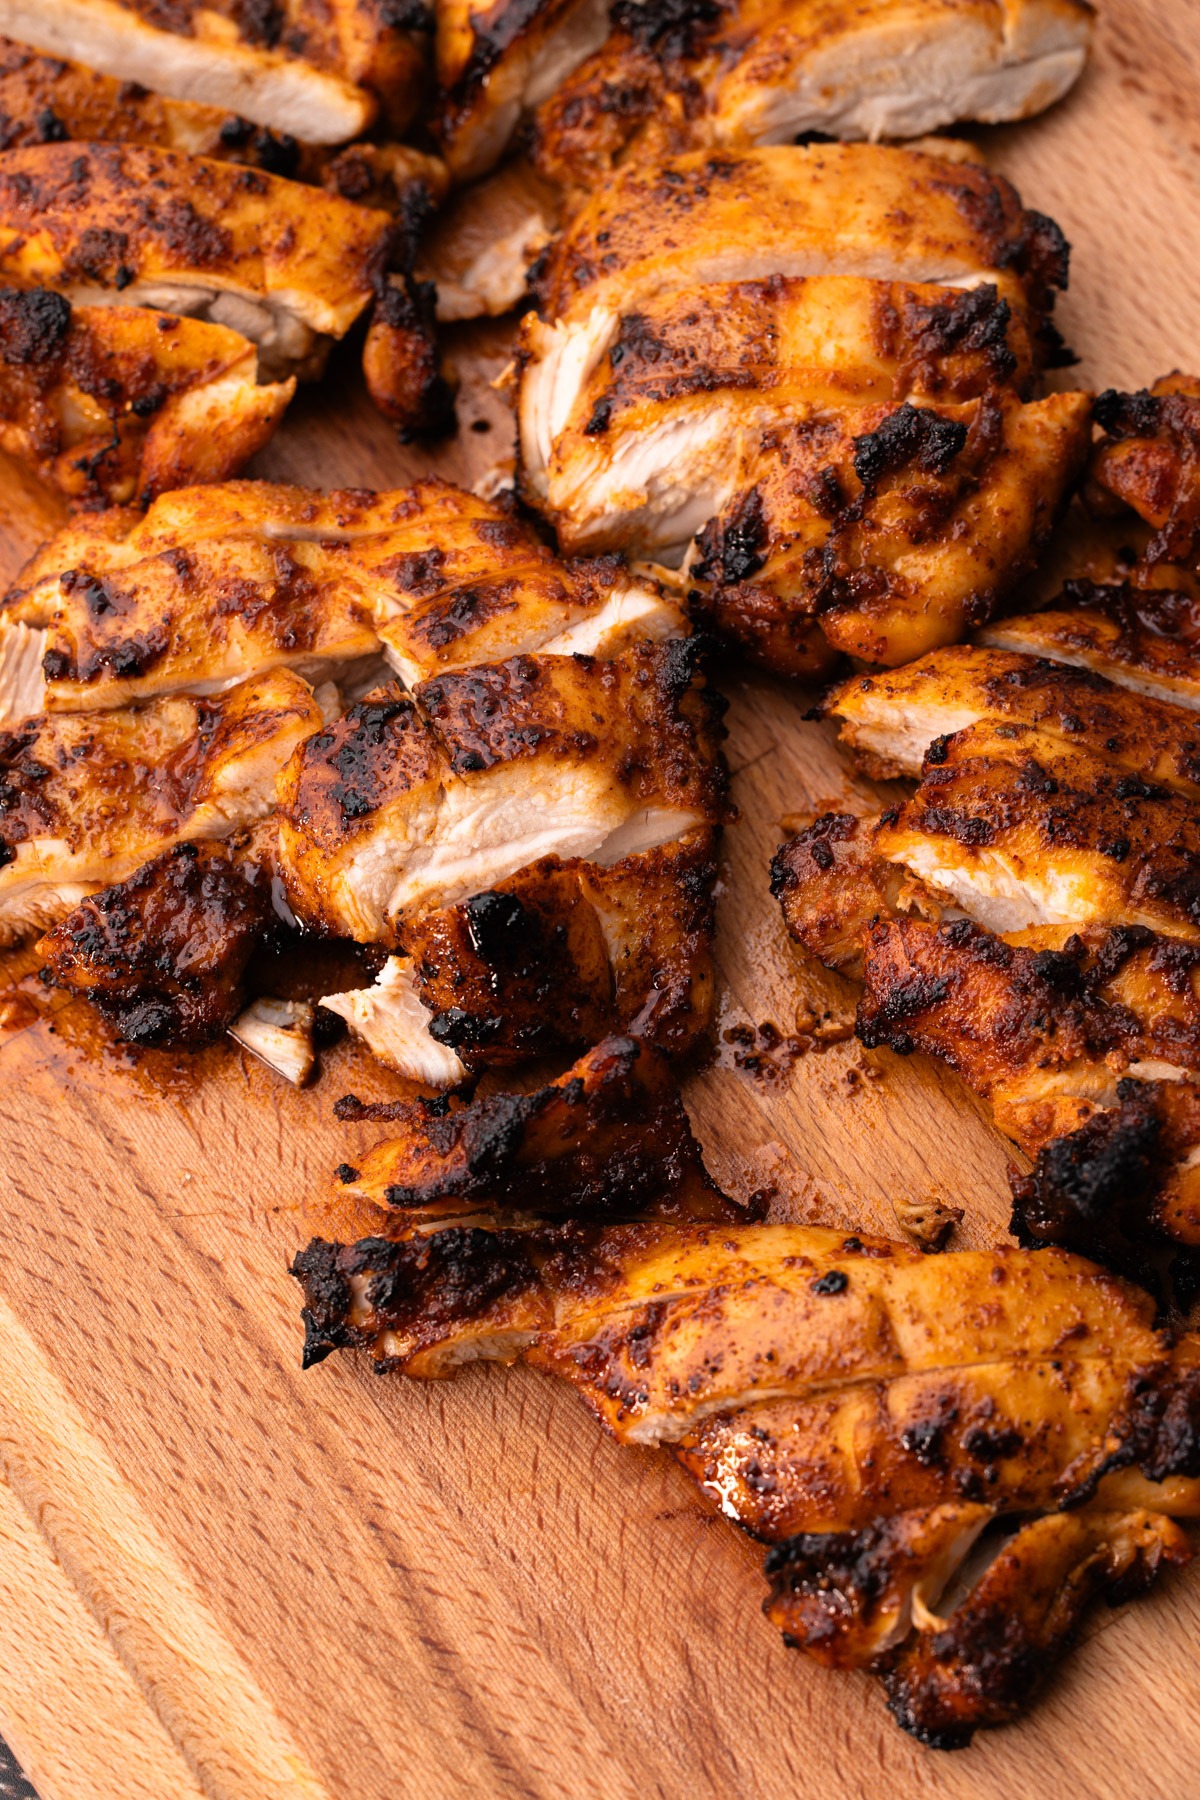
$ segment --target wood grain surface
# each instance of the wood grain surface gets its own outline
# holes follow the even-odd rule
[[[1147,1603],[1093,1617],[1081,1647],[1029,1719],[952,1757],[924,1751],[894,1729],[872,1681],[825,1672],[786,1650],[761,1617],[760,1553],[705,1507],[669,1460],[606,1440],[568,1392],[526,1370],[478,1370],[436,1387],[378,1378],[349,1358],[300,1373],[297,1293],[285,1266],[304,1236],[303,1201],[379,1132],[335,1123],[331,1103],[346,1090],[381,1098],[396,1085],[348,1045],[329,1054],[319,1085],[299,1095],[240,1053],[216,1050],[186,1068],[97,1051],[71,1008],[6,1037],[0,1050],[0,1475],[0,1727],[47,1800],[439,1800],[462,1796],[623,1800],[937,1795],[952,1800],[1192,1800],[1200,1790],[1199,1574],[1170,1579]],[[1061,317],[1087,385],[1136,384],[1200,359],[1200,70],[1195,0],[1106,0],[1096,63],[1073,98],[1033,126],[985,134],[989,154],[1075,242],[1072,290]],[[1006,1225],[1005,1147],[950,1075],[841,1042],[761,1077],[738,1070],[727,1045],[686,1091],[717,1174],[739,1190],[771,1186],[776,1214],[891,1230],[894,1198],[934,1193],[968,1207],[963,1243],[994,1242]],[[845,801],[851,782],[823,729],[800,722],[806,696],[731,666],[730,755],[743,821],[728,835],[720,933],[723,1027],[850,1017],[851,992],[789,950],[765,886],[783,816]],[[485,382],[505,361],[503,331],[462,337],[463,422],[492,421],[432,457],[399,448],[358,392],[349,359],[297,407],[258,472],[319,484],[396,486],[428,464],[471,478],[508,452],[511,424]],[[0,538],[7,571],[53,523],[53,507],[10,466],[0,482]]]

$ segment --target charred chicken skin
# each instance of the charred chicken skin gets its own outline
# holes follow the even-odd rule
[[[714,1219],[715,1195],[684,1123],[645,1130],[663,1099],[635,1099],[604,1069],[631,1065],[625,1040],[602,1045],[553,1089],[525,1100],[496,1096],[467,1108],[405,1110],[402,1137],[341,1172],[326,1218],[345,1242],[314,1239],[293,1266],[305,1289],[306,1362],[343,1348],[371,1349],[380,1369],[438,1378],[473,1360],[525,1361],[567,1380],[620,1442],[669,1446],[710,1502],[768,1546],[769,1615],[793,1644],[834,1667],[868,1667],[882,1676],[896,1720],[927,1743],[949,1748],[1021,1711],[1095,1592],[1131,1595],[1190,1552],[1176,1520],[1200,1513],[1200,1360],[1193,1340],[1156,1333],[1149,1298],[1087,1262],[1056,1250],[969,1252],[930,1259],[899,1243],[819,1228]],[[638,1145],[671,1150],[648,1184]],[[614,1106],[593,1124],[588,1116],[606,1090]]]
[[[322,493],[275,484],[234,483],[176,491],[159,499],[142,518],[110,516],[72,528],[42,548],[0,607],[0,720],[36,711],[92,710],[182,691],[212,692],[281,664],[313,679],[337,675],[382,655],[409,685],[444,672],[530,650],[615,654],[628,642],[680,635],[687,627],[681,611],[648,582],[634,580],[615,559],[564,565],[504,510],[436,479],[401,491]]]
[[[1067,581],[1060,595],[1038,612],[992,624],[981,636],[983,643],[1048,656],[1097,671],[1116,683],[1196,709],[1200,704],[1200,537],[1200,380],[1176,373],[1137,393],[1104,392],[1095,401],[1095,418],[1102,432],[1092,454],[1083,497],[1093,517],[1113,529],[1118,546]]]
[[[1089,453],[1091,402],[1082,392],[1029,400],[1035,369],[1053,352],[1045,318],[1055,288],[1066,283],[1066,246],[1049,220],[1024,212],[1013,190],[977,165],[867,144],[683,156],[661,169],[632,165],[584,208],[545,258],[537,283],[543,317],[524,320],[519,358],[518,410],[523,490],[571,548],[620,548],[681,564],[697,608],[744,649],[781,673],[817,674],[843,652],[893,666],[986,622],[1033,567]]]

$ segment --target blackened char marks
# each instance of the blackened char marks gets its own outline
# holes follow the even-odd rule
[[[9,365],[40,366],[56,362],[62,353],[70,330],[72,311],[70,303],[62,296],[44,289],[23,290],[0,288],[0,358]]]
[[[873,492],[886,477],[909,465],[914,465],[927,474],[943,476],[966,445],[969,430],[963,422],[944,418],[940,414],[905,403],[885,418],[876,430],[855,438],[854,470],[867,493]]]

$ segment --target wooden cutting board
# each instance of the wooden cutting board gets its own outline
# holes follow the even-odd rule
[[[0,1051],[0,1727],[48,1800],[441,1800],[441,1796],[602,1797],[948,1796],[968,1800],[1192,1799],[1200,1789],[1200,1709],[1193,1647],[1200,1632],[1200,1570],[1169,1580],[1147,1603],[1093,1617],[1083,1644],[1030,1719],[951,1757],[924,1751],[893,1728],[872,1681],[825,1672],[788,1651],[761,1617],[760,1553],[702,1504],[668,1459],[607,1441],[570,1393],[527,1371],[478,1370],[436,1387],[380,1378],[349,1358],[300,1374],[297,1293],[285,1266],[305,1235],[301,1203],[379,1132],[335,1123],[331,1103],[347,1089],[382,1098],[397,1085],[348,1046],[331,1053],[318,1086],[298,1095],[250,1060],[221,1049],[186,1067],[99,1054],[72,1010],[7,1036]],[[1200,359],[1200,71],[1194,0],[1107,0],[1096,64],[1071,100],[1034,125],[987,135],[990,153],[1075,242],[1075,277],[1061,317],[1087,384],[1136,384]],[[894,1198],[934,1193],[969,1208],[962,1243],[994,1242],[1007,1220],[1006,1148],[948,1074],[841,1043],[756,1074],[737,1067],[732,1043],[686,1087],[717,1174],[739,1189],[771,1187],[775,1215],[891,1229]],[[844,801],[852,785],[824,730],[801,722],[805,695],[731,666],[730,755],[743,822],[728,835],[721,919],[722,1029],[850,1017],[851,993],[790,950],[765,886],[783,815]],[[397,486],[428,465],[470,480],[509,450],[510,422],[486,383],[506,357],[503,331],[461,339],[464,434],[435,458],[399,448],[360,395],[349,363],[296,408],[259,472],[317,484]],[[5,574],[53,522],[46,500],[11,466],[0,489]]]

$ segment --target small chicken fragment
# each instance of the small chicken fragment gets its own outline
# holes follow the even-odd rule
[[[526,651],[612,655],[636,639],[655,640],[684,634],[688,626],[677,604],[647,581],[635,579],[615,559],[563,565],[527,527],[500,508],[443,482],[428,479],[402,491],[327,493],[250,481],[177,491],[156,500],[145,516],[75,525],[40,551],[0,606],[0,722],[43,710],[96,709],[183,691],[211,693],[272,667],[286,666],[314,681],[350,674],[382,655],[408,682]]]
[[[0,288],[0,448],[23,461],[77,505],[149,504],[164,489],[232,477],[270,439],[294,392],[295,381],[258,385],[258,356],[254,344],[228,327],[135,308],[76,306],[48,289]]]
[[[50,985],[82,995],[94,1004],[121,1040],[144,1046],[195,1047],[220,1037],[242,1008],[244,972],[271,919],[270,891],[258,871],[223,844],[184,842],[149,862],[128,879],[86,898],[42,939],[37,948],[46,961],[40,977]]]
[[[51,927],[94,891],[122,882],[147,862],[184,840],[227,839],[267,814],[275,804],[275,779],[297,747],[322,725],[322,713],[307,683],[279,669],[211,699],[169,698],[141,708],[86,715],[34,717],[12,731],[0,732],[0,945]]]
[[[257,345],[263,374],[317,373],[330,339],[343,337],[374,296],[386,266],[394,225],[391,216],[252,168],[135,145],[55,143],[0,153],[0,274],[21,286],[52,288],[78,304],[140,305],[209,319],[238,331]]]
[[[563,81],[535,113],[532,151],[539,170],[571,193],[594,191],[628,160],[650,161],[691,149],[721,149],[792,141],[811,132],[843,139],[913,139],[966,119],[988,122],[1026,118],[1052,104],[1074,84],[1085,64],[1092,32],[1092,8],[1073,0],[901,0],[872,0],[849,7],[840,0],[695,0],[683,5],[627,1],[613,9],[613,28],[603,46]]]
[[[1141,568],[1152,571],[1161,562],[1200,568],[1200,379],[1176,373],[1155,383],[1151,389],[1131,394],[1108,390],[1096,399],[1096,419],[1105,434],[1092,459],[1087,496],[1089,504],[1096,512],[1119,515],[1130,509],[1154,530],[1141,555]]]
[[[1200,801],[1200,724],[1183,709],[1112,684],[1096,673],[1053,661],[975,645],[947,646],[900,669],[854,676],[826,698],[822,711],[840,722],[840,738],[876,776],[920,776],[930,745],[970,726],[1012,724],[1035,729],[1041,735],[1109,757],[1122,771]]]
[[[321,1003],[347,1020],[376,1056],[402,1074],[437,1086],[456,1085],[479,1068],[507,1065],[563,1047],[576,1051],[615,1031],[629,1031],[673,1055],[685,1053],[709,1030],[714,1010],[714,834],[706,829],[670,845],[624,858],[610,867],[548,858],[452,907],[417,913],[398,927],[403,956],[392,956],[373,987],[327,997]]]
[[[384,1235],[446,1223],[491,1222],[491,1208],[502,1207],[514,1218],[533,1219],[585,1213],[590,1216],[680,1218],[734,1221],[748,1214],[718,1191],[706,1172],[678,1092],[661,1055],[638,1040],[613,1035],[590,1050],[556,1081],[530,1094],[499,1093],[467,1102],[450,1097],[438,1102],[398,1103],[389,1113],[398,1133],[369,1151],[357,1169],[342,1167],[332,1205],[341,1215],[374,1223]]]
[[[518,657],[421,683],[409,697],[396,684],[376,690],[301,748],[281,780],[280,854],[291,906],[305,922],[364,942],[393,943],[402,919],[422,908],[447,905],[487,890],[547,855],[609,863],[678,839],[700,825],[719,823],[727,813],[716,701],[698,676],[694,644],[640,645],[611,661],[564,655]]]
[[[423,55],[411,29],[421,23],[418,10],[371,0],[287,0],[274,8],[210,6],[199,0],[178,0],[169,8],[135,0],[0,0],[0,32],[51,57],[74,58],[104,75],[174,98],[229,110],[254,123],[312,144],[338,144],[359,135],[372,123],[381,102],[394,130],[400,132],[410,122],[419,100]]]
[[[301,1087],[309,1080],[315,1065],[313,1044],[314,1008],[311,1002],[263,998],[255,1001],[228,1026],[231,1037],[296,1087]]]
[[[434,223],[416,255],[416,273],[435,284],[437,318],[443,322],[501,315],[518,305],[525,296],[529,269],[552,236],[558,220],[557,197],[552,188],[540,181],[524,159],[518,159],[503,166],[483,181],[455,192]]]
[[[370,1348],[380,1368],[433,1379],[474,1360],[524,1361],[567,1380],[619,1442],[669,1446],[708,1500],[769,1547],[770,1615],[793,1643],[834,1667],[866,1667],[881,1675],[897,1722],[929,1744],[950,1748],[1022,1711],[1095,1591],[1130,1591],[1190,1553],[1177,1519],[1200,1516],[1200,1344],[1154,1330],[1152,1300],[1089,1263],[1056,1250],[967,1252],[935,1257],[861,1233],[703,1218],[718,1202],[683,1119],[646,1135],[645,1114],[613,1083],[600,1127],[581,1136],[592,1157],[579,1177],[579,1130],[595,1073],[635,1048],[614,1040],[542,1095],[403,1112],[404,1136],[339,1174],[345,1186],[327,1214],[368,1232],[356,1243],[314,1239],[292,1265],[305,1290],[306,1365],[337,1349]],[[681,1203],[677,1217],[606,1223],[608,1209],[638,1207],[623,1173],[631,1137],[657,1150],[674,1141],[666,1187]],[[1009,1531],[985,1567],[966,1558],[989,1526]],[[664,1192],[661,1173],[644,1192],[655,1200]]]

